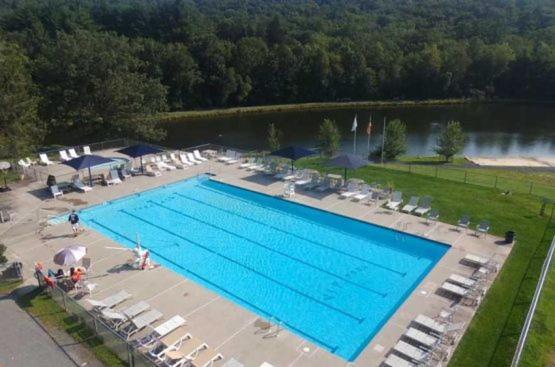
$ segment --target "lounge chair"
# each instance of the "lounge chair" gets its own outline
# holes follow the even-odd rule
[[[183,330],[177,329],[164,336],[155,339],[154,343],[148,351],[148,355],[154,359],[159,361],[163,361],[165,352],[169,351],[173,346],[177,346],[181,344],[192,337],[190,333],[183,334]],[[146,341],[150,343],[150,340]]]
[[[202,157],[199,151],[200,150],[194,150],[193,153],[194,158],[200,161],[206,161],[209,159]]]
[[[477,225],[475,234],[479,237],[480,236],[483,234],[487,236],[488,231],[489,233],[490,226],[490,222],[486,220],[483,220]]]
[[[225,164],[230,165],[234,164],[239,162],[239,154],[236,152],[232,150],[228,150],[227,153],[229,159],[224,162]],[[188,157],[190,159],[188,160],[195,159],[193,155],[190,153],[188,153]],[[198,161],[196,162],[202,163],[202,161],[195,160]]]
[[[410,213],[415,210],[418,206],[419,198],[418,196],[412,196],[407,204],[402,207],[401,211],[406,213]]]
[[[431,204],[432,198],[428,196],[425,196],[421,201],[417,208],[413,211],[416,215],[423,216],[428,213],[431,209]]]
[[[281,180],[282,180],[286,177],[288,177],[292,176],[292,172],[290,168],[287,166],[282,166],[282,167],[277,169],[277,172],[274,176],[274,178]]]
[[[339,194],[339,198],[346,199],[346,198],[350,198],[360,193],[360,183],[350,181],[347,185],[347,186],[346,190]]]
[[[190,337],[177,344],[171,346],[162,352],[161,357],[158,357],[158,360],[162,361],[166,367],[181,367],[185,366],[198,355],[201,350],[209,347],[205,342],[193,337]]]
[[[441,285],[439,289],[444,292],[454,295],[458,297],[466,297],[470,291],[466,288],[464,288],[454,284],[446,281]]]
[[[385,366],[390,367],[415,367],[416,365],[409,361],[398,356],[394,354],[389,354],[389,355],[383,363]]]
[[[72,159],[73,158],[70,158],[65,150],[61,150],[60,152],[59,150],[59,155],[61,160],[65,162],[66,161],[68,161]]]
[[[458,222],[458,227],[461,228],[465,229],[465,230],[469,228],[470,224],[470,217],[467,215],[463,215],[459,221]]]
[[[25,161],[28,165],[32,165],[36,164],[36,161],[32,161],[28,156],[27,158],[26,156]]]
[[[447,330],[446,324],[437,321],[423,314],[419,314],[412,322],[425,330],[430,332],[439,336],[443,335]]]
[[[172,171],[177,169],[177,167],[170,165],[165,162],[164,163],[163,157],[159,156],[155,157],[152,157],[151,159],[152,163],[156,164],[159,169],[162,170]]]
[[[59,189],[57,185],[53,185],[49,187],[54,198],[57,198],[59,196],[63,196],[63,192],[60,190]]]
[[[0,209],[0,223],[9,222],[7,221],[12,221],[15,219],[16,213],[14,212],[9,211],[6,209]]]
[[[128,169],[124,167],[119,170],[118,169],[118,173],[122,179],[126,180],[132,177],[132,173],[128,171]]]
[[[432,221],[436,221],[438,220],[440,215],[439,216],[439,211],[435,209],[434,209],[430,211],[426,217],[426,220],[427,222]]]
[[[473,254],[466,254],[462,261],[466,263],[471,265],[480,267],[480,266],[484,267],[488,265],[490,261],[488,258]]]
[[[112,169],[114,170],[110,170],[110,172],[108,178],[106,178],[106,182],[108,186],[113,185],[121,184],[122,182],[117,171],[118,170]]]
[[[151,166],[153,165],[146,165],[144,169],[147,176],[156,177],[158,177],[162,175],[160,171],[161,170],[155,169]]]
[[[31,164],[27,163],[25,160],[21,159],[17,162],[18,164],[18,165],[24,168],[27,168],[31,166]]]
[[[393,192],[392,196],[386,204],[386,207],[389,209],[394,210],[398,210],[398,209],[402,202],[402,192],[398,191],[394,191],[396,192]]]
[[[411,327],[402,335],[411,340],[428,349],[431,349],[439,343],[439,338],[436,337],[423,332],[417,329]]]
[[[187,158],[187,157],[184,153],[180,153],[179,156],[180,159],[182,163],[188,166],[192,166],[195,165],[194,163],[190,162]]]
[[[51,165],[55,163],[51,161],[50,161],[48,157],[45,153],[40,153],[39,156],[40,162],[45,165]]]
[[[121,335],[125,337],[128,341],[131,336],[132,336],[143,329],[162,318],[163,314],[159,311],[155,309],[153,309],[138,316],[130,320],[130,323],[124,327],[119,331]]]
[[[258,158],[260,159],[255,159],[253,164],[246,168],[248,172],[249,171],[263,172],[266,170],[267,166],[264,159]]]
[[[247,169],[256,164],[254,158],[249,158],[244,162],[239,165],[240,170],[241,169]]]
[[[303,186],[310,183],[312,180],[312,175],[311,171],[307,170],[303,170],[301,176],[297,178],[296,177],[294,182],[296,186]]]
[[[361,201],[371,195],[371,188],[369,185],[365,184],[363,184],[359,193],[354,195],[352,198],[353,201]]]
[[[123,290],[115,294],[105,298],[103,300],[99,300],[87,299],[88,302],[93,306],[93,310],[99,312],[104,309],[112,308],[118,304],[119,304],[132,297],[130,294]]]
[[[101,311],[101,317],[112,327],[117,330],[121,326],[135,317],[151,308],[147,302],[141,301],[121,311],[117,311],[110,309],[105,309]]]
[[[368,205],[377,204],[379,201],[379,193],[374,191],[372,191],[365,201],[364,203]]]
[[[72,158],[78,158],[79,156],[76,152],[74,148],[69,148],[71,149],[68,149],[69,156]]]
[[[188,160],[193,163],[197,165],[201,164],[202,162],[202,161],[195,159],[194,155],[193,154],[189,152],[185,152],[186,155]],[[225,162],[227,163],[231,162],[229,161]]]
[[[311,181],[303,186],[303,189],[307,190],[311,190],[317,187],[321,184],[322,180],[322,179],[319,173],[316,172],[311,175]]]
[[[192,367],[212,367],[216,361],[223,359],[223,355],[217,352],[209,347],[207,347],[200,350],[200,351],[196,357],[189,362]]]
[[[85,146],[84,145],[83,150],[84,155],[90,155],[92,154],[89,146]]]
[[[427,358],[430,353],[423,350],[401,340],[393,347],[393,350],[402,355],[408,357],[412,361],[419,363],[424,362]]]
[[[154,346],[160,339],[166,336],[179,328],[185,324],[186,320],[182,317],[178,315],[176,315],[154,328],[152,332],[136,341],[139,346],[147,348]]]
[[[447,280],[449,282],[462,287],[467,288],[472,288],[477,285],[477,281],[473,279],[469,278],[456,274],[451,274]]]
[[[79,177],[77,177],[73,180],[72,184],[76,189],[82,192],[87,192],[92,190],[92,187],[85,185]]]

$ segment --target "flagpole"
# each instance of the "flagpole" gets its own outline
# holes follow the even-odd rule
[[[386,121],[386,117],[384,117],[383,127],[382,138],[382,142],[381,159],[381,164],[385,163],[384,162],[384,153],[385,137]]]
[[[370,119],[369,123],[370,125],[370,129],[368,134],[367,143],[368,157],[370,154],[370,142],[371,130],[372,116],[370,113]]]
[[[354,133],[353,148],[353,154],[356,154],[356,131],[358,126],[357,119],[357,114],[355,114],[355,116],[352,127],[351,131],[355,132]]]

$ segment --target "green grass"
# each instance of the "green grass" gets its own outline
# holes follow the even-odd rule
[[[91,330],[75,316],[67,314],[47,293],[38,289],[16,299],[19,306],[33,316],[37,318],[49,328],[55,328],[63,330],[73,337],[77,342],[86,345],[95,355],[101,362],[107,366],[127,366],[127,364],[123,361],[103,343],[101,339],[95,336],[92,330]]]
[[[388,169],[377,166],[368,166],[350,173],[348,177],[358,177],[370,182],[378,182],[402,191],[406,197],[413,195],[423,196],[428,195],[433,196],[433,207],[441,212],[441,221],[455,224],[462,214],[469,214],[474,223],[486,218],[491,221],[492,233],[501,236],[509,229],[517,231],[518,241],[497,280],[489,291],[458,348],[450,364],[455,367],[508,366],[512,358],[524,319],[527,312],[547,249],[546,238],[552,238],[555,233],[555,229],[550,229],[544,234],[549,218],[539,216],[540,199],[532,195],[517,193],[502,196],[500,190],[473,185]],[[328,168],[322,158],[300,160],[298,166],[311,167],[323,172],[343,173],[341,169]]]
[[[15,289],[21,285],[23,281],[18,279],[13,279],[15,280],[9,280],[0,282],[0,295],[3,294],[9,294]]]

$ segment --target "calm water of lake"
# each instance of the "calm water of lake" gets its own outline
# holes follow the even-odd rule
[[[385,116],[388,121],[398,118],[406,122],[408,131],[408,155],[425,155],[434,154],[438,134],[442,126],[449,120],[459,120],[468,135],[468,141],[463,154],[487,156],[555,156],[555,105],[527,104],[471,104],[451,106],[430,106],[399,108],[343,109],[255,114],[239,116],[173,121],[162,125],[169,131],[164,144],[177,148],[201,144],[208,142],[248,149],[260,149],[267,148],[266,143],[268,124],[273,123],[283,132],[282,145],[296,144],[308,147],[315,147],[315,139],[319,125],[325,117],[336,121],[341,131],[343,150],[353,151],[353,135],[350,131],[354,115],[358,115],[357,152],[364,155],[367,151],[367,136],[365,132],[370,114],[372,114],[373,128],[370,144],[372,150],[381,144],[382,123]]]

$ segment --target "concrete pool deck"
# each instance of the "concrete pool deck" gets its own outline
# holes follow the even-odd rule
[[[283,190],[283,182],[240,169],[235,165],[226,165],[210,161],[184,170],[165,172],[158,178],[140,176],[134,177],[120,185],[107,187],[95,186],[94,190],[85,194],[72,192],[57,200],[51,198],[43,183],[38,182],[16,188],[0,199],[17,213],[15,223],[0,223],[0,239],[8,248],[8,257],[21,261],[31,283],[34,262],[42,261],[46,268],[55,267],[52,262],[53,254],[62,247],[77,243],[87,246],[92,262],[91,281],[98,285],[93,294],[78,300],[84,307],[89,308],[86,298],[100,299],[123,289],[134,295],[123,306],[142,300],[163,312],[165,320],[178,313],[187,319],[186,330],[224,355],[224,360],[217,362],[215,366],[222,366],[232,358],[247,366],[259,366],[266,361],[275,366],[346,366],[348,362],[286,330],[281,330],[275,337],[264,332],[268,322],[257,315],[180,275],[163,267],[147,271],[131,270],[123,264],[132,256],[121,245],[93,230],[88,230],[76,239],[71,236],[68,223],[46,226],[47,218],[72,209],[79,209],[209,172],[216,180],[271,195],[280,195]],[[464,322],[466,328],[477,308],[457,305],[454,301],[436,293],[437,289],[450,274],[470,275],[475,269],[459,263],[467,253],[475,253],[503,264],[511,250],[512,246],[495,244],[502,240],[490,235],[477,238],[472,231],[459,231],[456,227],[443,223],[428,223],[419,217],[339,199],[337,194],[320,195],[299,190],[293,201],[372,223],[404,231],[448,244],[452,247],[394,314],[358,357],[350,366],[379,366],[416,316],[421,313],[434,318],[444,308],[457,307],[453,322]],[[111,150],[94,153],[112,157],[119,155]]]

